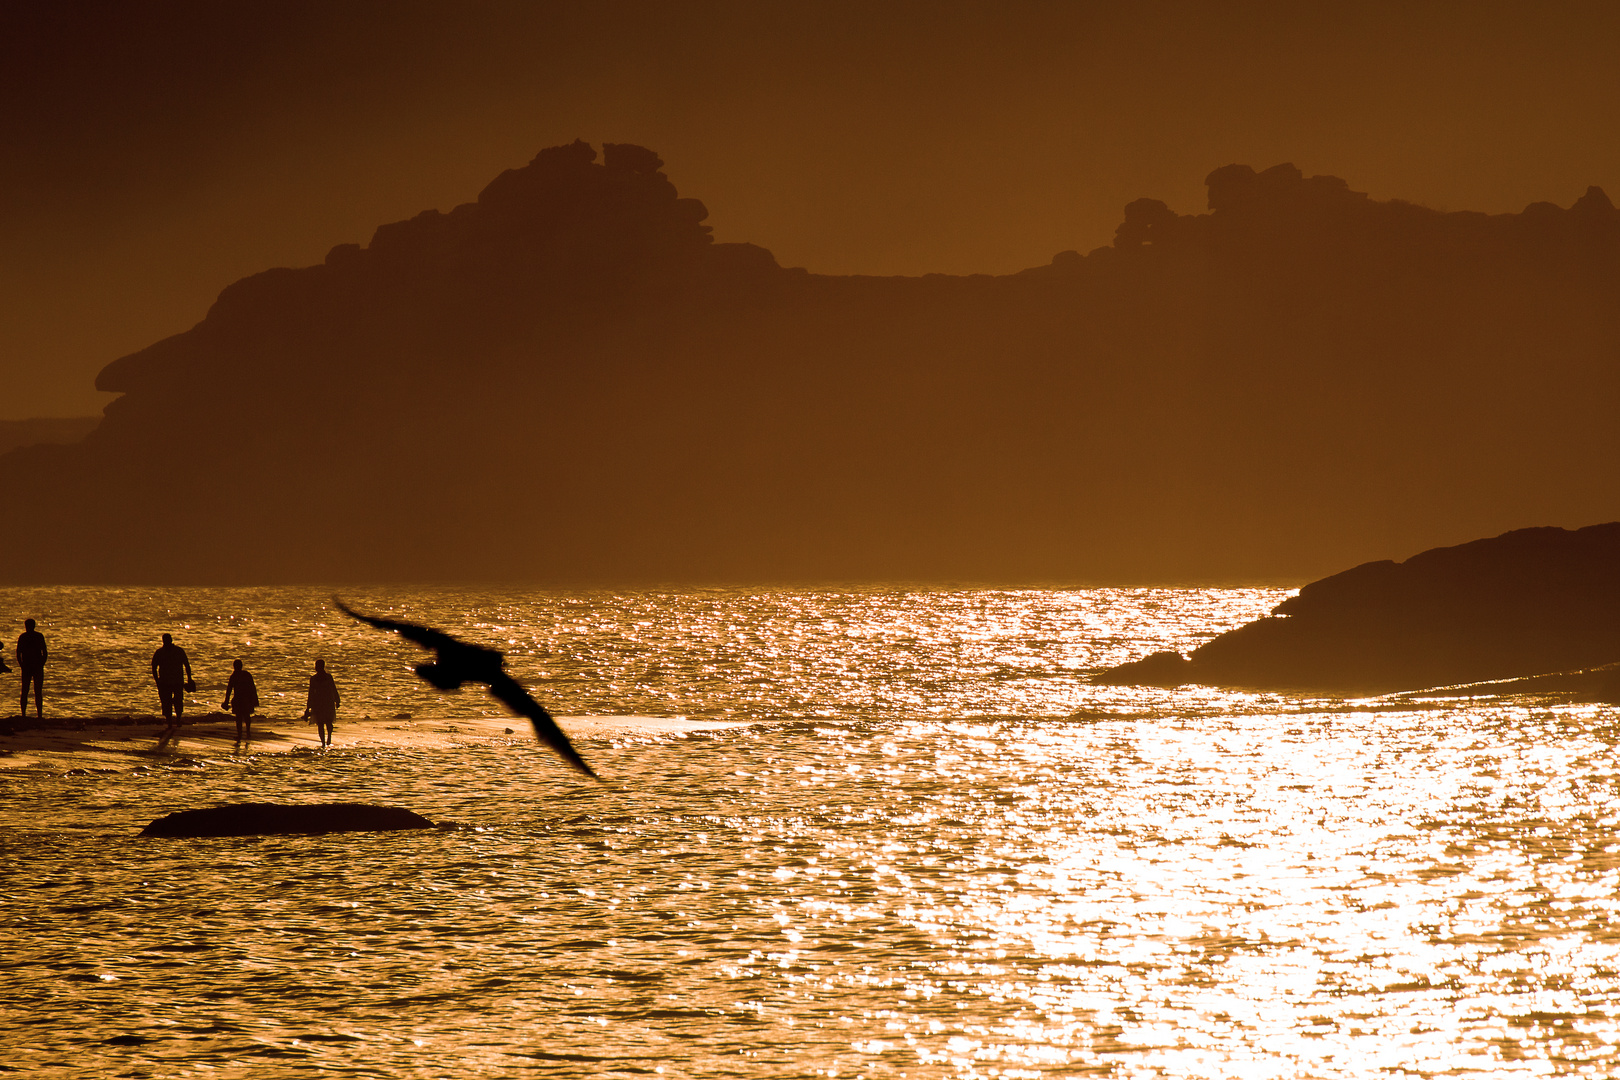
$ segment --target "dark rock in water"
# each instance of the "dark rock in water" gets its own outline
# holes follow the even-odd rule
[[[1175,651],[1166,650],[1153,653],[1141,660],[1119,665],[1094,678],[1094,682],[1116,685],[1135,685],[1173,687],[1192,681],[1187,674],[1188,660]]]
[[[1213,639],[1186,658],[1162,652],[1103,672],[1093,681],[1110,684],[1171,686],[1184,684],[1381,692],[1514,678],[1594,667],[1620,660],[1620,522],[1569,531],[1554,527],[1517,530],[1494,538],[1425,551],[1403,562],[1375,561],[1307,585],[1267,616]]]
[[[413,812],[401,808],[355,803],[288,805],[251,803],[175,812],[154,821],[142,831],[141,836],[170,837],[213,837],[279,834],[318,834],[358,831],[391,831],[432,828],[433,823]]]

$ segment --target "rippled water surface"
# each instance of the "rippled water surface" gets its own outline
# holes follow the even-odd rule
[[[0,1071],[32,1076],[993,1076],[1290,1077],[1614,1075],[1620,1032],[1620,793],[1614,708],[1525,699],[1347,703],[1209,691],[1087,687],[1086,672],[1163,647],[1190,647],[1273,606],[1278,590],[941,591],[907,590],[531,594],[445,590],[355,592],[356,605],[435,623],[507,650],[512,670],[561,714],[681,714],[747,722],[717,733],[584,740],[579,749],[613,784],[587,785],[526,739],[443,752],[341,749],[333,752],[155,759],[130,773],[0,774]],[[410,673],[411,649],[333,617],[313,590],[0,590],[0,618],[39,617],[53,644],[52,705],[76,716],[152,711],[142,666],[165,628],[189,649],[211,704],[235,655],[254,669],[271,716],[295,714],[311,659],[325,656],[345,692],[345,715],[461,716],[498,710],[474,693],[437,697]],[[462,827],[422,833],[165,841],[134,836],[150,819],[178,808],[267,799],[386,801]]]

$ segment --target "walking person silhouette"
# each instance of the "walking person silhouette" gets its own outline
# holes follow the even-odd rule
[[[36,707],[36,718],[42,718],[42,689],[44,668],[47,658],[47,647],[43,635],[36,630],[36,621],[31,617],[25,620],[25,631],[19,638],[16,645],[16,656],[21,672],[21,693],[20,716],[25,717],[29,691],[32,683]]]
[[[232,712],[236,723],[236,739],[238,743],[251,742],[251,717],[259,702],[255,683],[252,674],[244,669],[242,661],[237,659],[232,662],[234,670],[229,678],[222,707]]]
[[[315,671],[310,680],[309,691],[303,718],[307,720],[313,719],[317,726],[323,749],[331,745],[336,710],[341,701],[332,676],[325,669],[324,660],[315,660]]]
[[[154,654],[151,661],[151,672],[156,683],[163,713],[167,726],[158,741],[158,749],[162,749],[176,734],[182,721],[185,693],[196,689],[189,659],[184,649],[174,644],[171,634],[163,633],[162,645]]]

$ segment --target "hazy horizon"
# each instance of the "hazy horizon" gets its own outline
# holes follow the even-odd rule
[[[1510,4],[1366,5],[1323,12],[1260,3],[1213,11],[1196,4],[788,5],[704,4],[674,13],[635,3],[585,14],[563,5],[323,4],[286,2],[215,7],[198,3],[55,5],[0,15],[0,91],[16,104],[0,121],[10,153],[0,164],[0,420],[95,414],[108,400],[90,387],[102,365],[194,324],[229,282],[273,266],[314,265],[335,243],[363,242],[377,224],[466,201],[494,174],[575,136],[655,146],[684,189],[708,203],[717,240],[759,243],[786,265],[835,274],[1007,273],[1108,244],[1126,202],[1151,196],[1183,214],[1203,211],[1202,176],[1234,160],[1344,176],[1376,198],[1501,214],[1544,199],[1566,207],[1591,183],[1620,192],[1620,152],[1610,135],[1620,76],[1608,59],[1620,12],[1604,4],[1564,4],[1527,13]]]

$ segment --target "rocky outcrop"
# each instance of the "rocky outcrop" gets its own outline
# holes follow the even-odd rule
[[[393,831],[432,828],[433,823],[415,813],[400,808],[354,803],[300,804],[289,805],[249,803],[175,812],[153,821],[139,835],[155,837],[224,837],[281,834],[317,834],[364,831]]]
[[[10,504],[27,508],[26,528],[0,530],[0,582],[268,582],[488,579],[573,583],[943,580],[1066,584],[1307,579],[1382,551],[1416,550],[1458,533],[1481,536],[1528,523],[1606,521],[1620,483],[1620,452],[1609,432],[1620,397],[1620,213],[1594,188],[1567,209],[1537,203],[1519,214],[1446,213],[1360,194],[1338,178],[1232,164],[1209,174],[1209,213],[1178,213],[1158,199],[1132,201],[1113,244],[1003,277],[835,278],[782,267],[763,246],[712,243],[703,202],[679,194],[651,149],[574,141],[497,176],[473,202],[380,226],[366,243],[337,244],[318,266],[271,269],[228,286],[199,325],[107,365],[97,385],[121,395],[82,443],[20,449],[0,458]]]
[[[1620,661],[1620,521],[1571,531],[1557,528],[1521,529],[1490,539],[1422,552],[1402,562],[1374,561],[1307,585],[1264,617],[1213,639],[1186,658],[1167,651],[1108,670],[1093,680],[1101,683],[1171,686],[1192,683],[1220,686],[1360,692],[1383,692],[1515,678],[1598,667]]]

